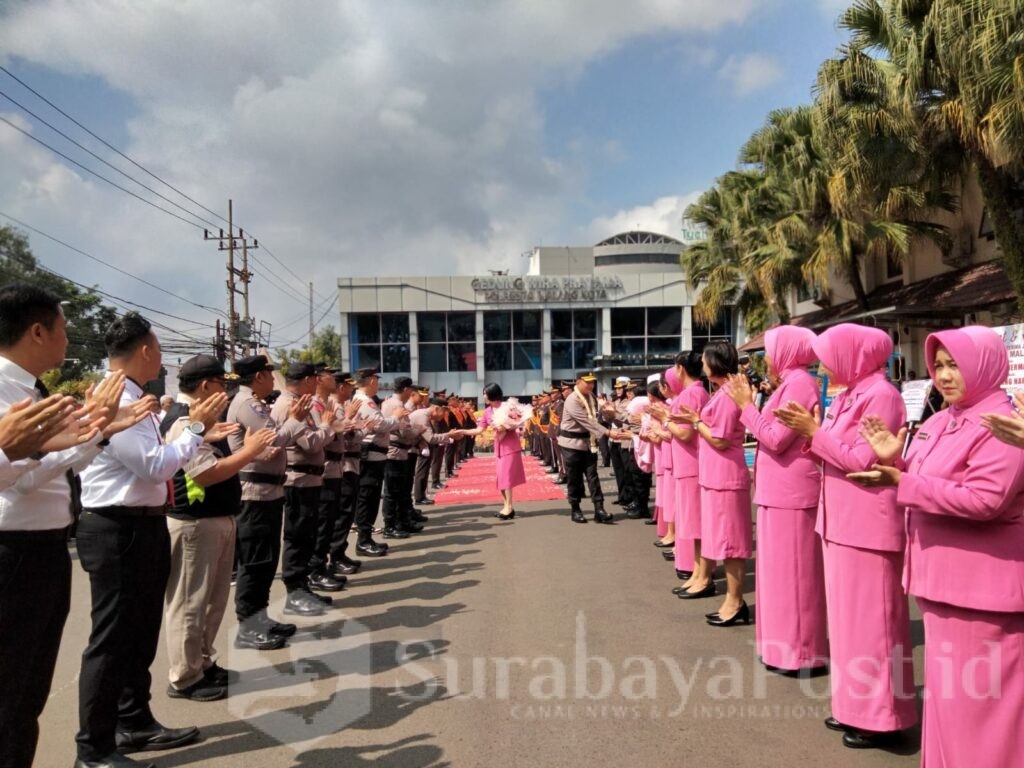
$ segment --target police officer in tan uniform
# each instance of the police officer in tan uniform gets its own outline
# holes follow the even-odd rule
[[[295,625],[276,622],[267,616],[270,591],[280,556],[287,456],[284,450],[305,427],[305,420],[310,407],[310,398],[300,399],[292,404],[284,421],[279,424],[270,416],[270,408],[263,399],[274,390],[273,367],[263,354],[235,360],[233,371],[239,378],[239,390],[227,409],[227,422],[241,424],[241,430],[228,438],[232,453],[242,450],[246,432],[267,428],[276,429],[277,435],[274,446],[245,466],[238,475],[242,485],[241,511],[237,520],[238,569],[236,581],[235,605],[239,626],[234,647],[267,650],[283,647],[286,638],[296,633]]]
[[[582,372],[577,375],[574,390],[564,404],[558,440],[566,466],[567,481],[566,488],[573,523],[587,523],[580,507],[585,477],[595,509],[595,523],[611,523],[614,517],[605,511],[603,505],[604,499],[597,471],[597,440],[604,435],[616,440],[624,439],[625,435],[621,431],[608,429],[599,422],[597,416],[597,401],[593,394],[596,377],[592,372]]]
[[[393,394],[381,404],[380,411],[385,418],[396,418],[400,425],[389,436],[383,484],[382,509],[385,527],[383,533],[384,538],[404,539],[423,530],[423,525],[412,521],[410,487],[408,483],[409,451],[416,446],[418,432],[410,423],[408,413],[411,409],[409,402],[413,394],[413,381],[405,376],[395,378]]]
[[[347,576],[356,573],[362,565],[362,561],[350,558],[347,553],[349,534],[355,519],[358,492],[362,441],[366,435],[365,425],[357,418],[359,403],[353,399],[356,381],[348,372],[336,374],[337,389],[336,400],[344,410],[346,419],[351,419],[351,428],[341,433],[341,479],[339,487],[339,513],[332,532],[326,542],[318,538],[317,553],[322,559],[329,548],[330,556],[329,572],[336,577]],[[321,536],[327,537],[328,532],[324,531]]]

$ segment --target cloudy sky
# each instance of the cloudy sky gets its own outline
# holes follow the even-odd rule
[[[306,280],[315,281],[317,316],[331,323],[334,278],[351,275],[475,274],[498,268],[523,269],[522,253],[537,245],[588,244],[618,231],[640,228],[678,235],[682,208],[734,163],[739,146],[771,108],[807,102],[817,66],[841,41],[834,17],[844,3],[833,0],[457,0],[121,0],[0,0],[0,64],[111,145],[222,217],[233,197],[237,222],[261,240],[251,292],[254,316],[274,323],[273,346],[298,338],[306,330]],[[218,224],[220,220],[109,150],[0,71],[0,211],[199,305],[225,306],[223,255],[203,239],[203,222],[180,208]],[[206,337],[217,315],[165,294],[29,231],[33,249],[45,267],[168,314],[153,316],[179,330]],[[121,192],[29,138],[29,134],[139,195],[198,225],[192,226]],[[42,119],[178,205],[157,197],[53,132]]]

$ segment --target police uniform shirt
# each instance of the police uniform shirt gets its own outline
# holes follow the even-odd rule
[[[280,483],[251,482],[242,475],[242,501],[272,501],[284,497],[283,487],[286,474],[287,456],[285,447],[294,442],[296,436],[305,429],[305,425],[289,417],[279,425],[271,416],[271,408],[253,394],[251,387],[242,385],[228,407],[227,422],[238,423],[241,429],[229,437],[229,445],[233,453],[242,449],[245,434],[250,430],[254,431],[264,428],[276,429],[277,437],[273,445],[278,451],[266,451],[242,469],[241,473],[258,473],[268,476],[280,476]]]
[[[324,447],[336,436],[331,426],[318,426],[310,412],[306,417],[303,427],[295,436],[294,441],[286,447],[286,465],[287,473],[286,486],[303,487],[317,487],[322,486],[323,475],[293,468],[300,466],[324,467],[325,461]],[[288,419],[289,410],[298,397],[295,393],[285,390],[271,408],[271,418],[278,422]]]
[[[342,475],[343,445],[342,434],[338,433],[324,445],[325,458],[323,479],[339,479]],[[313,395],[313,401],[312,412],[318,417],[325,411],[328,406],[318,395]],[[340,427],[344,426],[344,420],[336,417],[336,423]],[[332,407],[337,404],[332,396],[330,404]]]
[[[396,419],[385,417],[375,402],[361,390],[357,390],[353,398],[361,403],[356,419],[363,421],[371,421],[361,444],[370,448],[366,455],[366,461],[385,461],[388,452],[391,433],[399,428],[399,423]]]
[[[412,426],[408,415],[397,421],[398,427],[391,433],[388,443],[388,452],[386,458],[390,460],[406,460],[410,449],[415,447],[417,434],[417,430]],[[399,408],[408,408],[407,404],[402,402],[398,395],[392,395],[381,404],[380,411],[385,418],[392,418],[395,411]]]
[[[598,439],[607,434],[609,430],[598,422],[596,415],[597,402],[592,395],[586,398],[588,404],[584,405],[584,396],[575,389],[568,399],[564,403],[558,443],[560,447],[576,450],[590,450],[591,438]],[[563,433],[574,433],[579,434],[585,432],[589,434],[585,437],[572,437]]]
[[[448,438],[445,433],[435,431],[433,424],[430,419],[430,407],[415,410],[409,417],[410,424],[417,430],[419,443],[430,445],[440,445],[446,442]]]

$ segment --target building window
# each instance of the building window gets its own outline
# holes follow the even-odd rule
[[[713,341],[727,341],[732,343],[734,339],[734,322],[733,311],[731,307],[725,307],[719,313],[715,321],[710,325],[702,325],[694,322],[692,329],[692,347],[694,351],[701,352],[707,344]]]
[[[551,329],[552,369],[582,370],[591,368],[597,351],[597,310],[551,310]]]
[[[516,370],[539,370],[541,366],[541,311],[489,311],[484,313],[485,369],[489,371]]]
[[[406,372],[410,370],[409,326],[407,313],[367,313],[350,315],[350,345],[352,365],[353,370],[375,367],[386,373]]]
[[[422,312],[417,314],[419,363],[421,371],[430,373],[475,371],[477,367],[476,350],[475,312]]]
[[[677,354],[681,348],[682,314],[679,307],[642,307],[640,308],[616,308],[611,310],[611,352],[615,355],[634,355],[636,356]]]
[[[903,273],[903,261],[899,256],[892,254],[887,254],[885,258],[886,262],[886,279],[893,279],[902,277]]]

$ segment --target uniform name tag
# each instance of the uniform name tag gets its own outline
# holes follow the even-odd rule
[[[916,436],[916,440],[917,439],[924,441],[928,440],[930,436],[928,433],[919,431]]]

